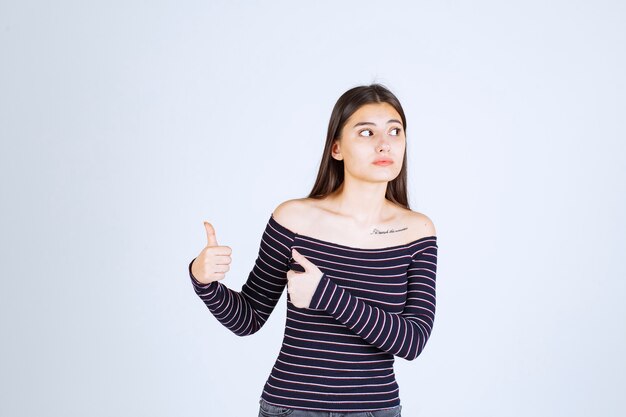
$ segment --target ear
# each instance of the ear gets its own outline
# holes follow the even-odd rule
[[[340,161],[344,159],[341,153],[340,145],[339,140],[335,140],[332,145],[331,148],[331,156],[335,159]]]

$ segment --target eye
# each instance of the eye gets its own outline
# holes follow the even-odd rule
[[[373,131],[369,129],[364,129],[366,130],[361,130],[359,133],[359,135],[368,137],[373,136]],[[365,132],[369,132],[369,134],[364,134]]]
[[[391,134],[394,136],[396,136],[400,135],[402,129],[398,127],[393,127],[395,128],[392,128],[391,132],[395,132],[394,131],[396,132]]]

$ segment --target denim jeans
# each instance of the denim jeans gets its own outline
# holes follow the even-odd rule
[[[305,410],[289,408],[270,404],[262,398],[260,400],[260,407],[258,417],[335,417],[401,417],[401,404],[395,407],[379,410],[355,412],[337,412],[310,410]]]

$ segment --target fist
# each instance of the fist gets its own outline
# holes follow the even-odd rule
[[[288,287],[287,291],[290,296],[291,303],[298,308],[308,308],[313,295],[323,274],[319,268],[294,249],[292,249],[292,257],[304,268],[305,272],[299,272],[291,270],[287,272]]]
[[[191,268],[193,276],[200,282],[204,284],[210,283],[214,281],[223,279],[230,266],[232,249],[227,246],[219,246],[217,242],[215,231],[212,225],[205,221],[204,224],[207,237],[207,245],[194,260]]]

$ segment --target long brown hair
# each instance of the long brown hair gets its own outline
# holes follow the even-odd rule
[[[388,103],[398,112],[402,120],[403,127],[406,135],[407,124],[403,109],[397,97],[381,84],[372,84],[352,88],[344,93],[337,101],[332,111],[328,127],[326,141],[316,181],[308,197],[313,198],[322,198],[335,191],[344,182],[344,163],[331,157],[331,150],[333,143],[338,137],[348,118],[362,106],[371,103]],[[407,194],[407,153],[405,148],[401,171],[396,178],[388,182],[386,191],[385,198],[405,208],[410,210]]]

